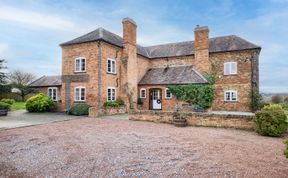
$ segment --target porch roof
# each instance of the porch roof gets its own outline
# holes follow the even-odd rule
[[[191,65],[187,66],[178,66],[162,68],[153,68],[149,69],[141,80],[140,79],[139,85],[147,85],[168,84],[195,84],[208,83],[207,79],[203,76]]]
[[[31,85],[28,86],[33,87],[46,87],[61,86],[62,84],[61,76],[59,75],[57,76],[43,76],[36,80],[29,84]]]

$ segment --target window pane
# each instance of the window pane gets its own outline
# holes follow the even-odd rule
[[[171,93],[169,89],[167,89],[166,92],[166,97],[169,98],[171,97]]]
[[[52,89],[53,92],[52,97],[53,95],[52,99],[55,100],[57,99],[57,90],[56,89]]]
[[[85,88],[81,88],[81,100],[84,101],[85,99]]]
[[[236,99],[236,92],[232,92],[231,94],[232,96],[232,100],[235,101],[236,101],[237,97]]]
[[[230,73],[230,67],[229,63],[224,63],[224,75],[229,75]]]
[[[111,90],[112,89],[108,88],[107,96],[108,94],[107,99],[109,102],[111,99]]]
[[[77,58],[76,62],[75,66],[76,65],[75,69],[76,71],[80,71],[80,60],[78,59]]]
[[[115,73],[115,61],[112,61],[112,72]]]
[[[75,93],[75,100],[78,101],[81,99],[79,97],[80,93],[79,88],[76,88]]]
[[[51,99],[52,95],[52,89],[48,89],[48,95]]]
[[[111,72],[111,60],[108,60],[108,67],[107,71],[110,72]]]
[[[230,92],[226,92],[225,97],[226,101],[230,101]]]
[[[85,71],[86,65],[86,60],[84,59],[82,59],[81,70],[81,71]]]
[[[237,72],[237,63],[231,63],[231,74],[236,74]]]
[[[112,94],[111,98],[114,102],[115,98],[115,89],[112,89]]]
[[[141,92],[141,98],[146,98],[146,90],[142,89]]]

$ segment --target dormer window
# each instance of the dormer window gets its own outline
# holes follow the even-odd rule
[[[85,72],[86,70],[86,58],[82,57],[78,57],[80,58],[76,58],[75,61],[75,72]]]
[[[108,58],[107,63],[107,72],[112,74],[116,74],[116,61],[113,59]]]
[[[224,75],[236,75],[237,73],[237,62],[228,62],[224,63]]]

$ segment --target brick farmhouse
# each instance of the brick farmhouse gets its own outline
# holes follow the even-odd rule
[[[41,92],[46,93],[59,103],[59,109],[63,111],[67,110],[71,104],[84,102],[94,107],[96,112],[101,110],[105,101],[112,101],[118,99],[122,99],[126,105],[126,109],[160,110],[165,111],[176,109],[176,99],[166,86],[173,84],[181,85],[188,84],[197,84],[208,83],[207,79],[203,75],[205,72],[214,73],[217,79],[214,85],[215,89],[215,99],[211,109],[215,110],[238,111],[251,111],[250,106],[251,99],[250,95],[252,88],[259,89],[259,67],[258,62],[261,49],[260,47],[239,37],[234,35],[209,38],[209,30],[207,26],[201,27],[197,25],[194,31],[195,40],[144,47],[137,44],[137,25],[131,18],[124,18],[122,22],[123,24],[123,38],[102,28],[99,28],[83,36],[61,44],[62,52],[62,76],[46,76],[42,77],[31,84],[32,87],[37,87]],[[136,103],[140,97],[143,102],[141,106]]]

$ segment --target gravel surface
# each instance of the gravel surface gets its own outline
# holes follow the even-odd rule
[[[259,136],[253,132],[229,129],[194,127],[178,128],[173,125],[124,120],[85,118],[81,119],[22,128],[0,131],[0,177],[125,177],[262,177],[288,177],[288,161],[283,154],[284,147],[283,138],[274,138]]]

